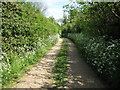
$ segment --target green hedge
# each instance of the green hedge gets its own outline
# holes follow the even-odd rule
[[[20,76],[20,72],[25,69],[26,66],[33,64],[37,61],[38,61],[40,57],[42,57],[49,48],[57,42],[57,40],[59,37],[58,32],[59,34],[60,29],[59,25],[56,24],[51,22],[48,18],[44,17],[40,12],[36,10],[36,8],[32,6],[32,4],[25,2],[27,3],[11,2],[2,2],[2,43],[2,64],[3,62],[2,71],[2,82],[3,86],[8,84],[8,82],[17,78]],[[27,6],[28,4],[29,6],[29,7]]]
[[[89,36],[89,37],[84,34],[80,33],[82,34],[68,34],[68,36],[74,43],[75,41],[75,43],[79,49],[81,55],[84,59],[85,61],[86,59],[87,63],[89,63],[98,74],[99,75],[111,85],[109,86],[115,87],[119,87],[120,79],[120,70],[119,65],[120,67],[120,60],[119,62],[120,56],[120,41],[119,39],[113,40],[111,39],[110,41],[106,41],[106,37],[98,37],[94,38]]]

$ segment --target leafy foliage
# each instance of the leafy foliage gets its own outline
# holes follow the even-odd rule
[[[87,34],[87,35],[94,36],[108,36],[109,38],[118,39],[119,39],[120,29],[120,13],[119,15],[120,10],[119,8],[120,2],[93,2],[79,3],[79,1],[77,5],[77,3],[74,3],[64,6],[66,12],[68,12],[67,20],[66,22],[68,23],[64,23],[63,21],[63,34],[65,30],[66,31],[69,33],[71,32],[75,32],[80,33],[81,31]],[[64,18],[65,20],[67,19],[65,18]]]
[[[62,35],[65,36],[66,36],[74,41],[77,45],[80,51],[80,53],[83,57],[89,64],[93,66],[93,67],[98,73],[104,79],[110,83],[110,86],[117,87],[119,87],[120,79],[119,80],[120,68],[119,70],[120,63],[119,59],[120,57],[120,53],[119,55],[120,49],[120,36],[119,38],[120,32],[120,6],[120,2],[79,2],[79,0],[76,1],[78,2],[68,4],[64,6],[65,13],[67,13],[64,18],[63,20],[62,29]],[[74,33],[79,33],[77,34]]]
[[[119,77],[120,79],[119,73],[120,75],[120,67],[119,69],[120,63],[119,59],[120,57],[120,40],[114,40],[110,39],[112,40],[106,42],[104,38],[106,37],[99,37],[95,38],[86,36],[87,35],[80,33],[82,34],[68,34],[68,37],[77,44],[77,46],[79,49],[81,55],[87,62],[88,63],[92,66],[94,70],[96,70],[97,73],[98,71],[98,75],[102,77],[102,78],[112,84],[110,85],[114,87],[119,87],[120,80]]]
[[[25,67],[34,63],[39,60],[39,58],[43,56],[48,49],[53,45],[54,45],[59,37],[58,33],[60,32],[60,26],[57,24],[53,23],[47,18],[42,15],[31,3],[27,2],[21,3],[23,2],[2,2],[2,56],[2,64],[3,62],[2,71],[2,82],[3,86],[7,84],[8,84],[8,82],[15,79],[19,77],[21,72],[24,71]]]

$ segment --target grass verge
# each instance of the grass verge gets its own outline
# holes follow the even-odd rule
[[[30,69],[38,63],[46,54],[49,51],[53,45],[55,45],[57,43],[58,40],[56,39],[56,40],[54,40],[54,42],[50,44],[47,44],[47,46],[44,48],[44,50],[38,49],[33,56],[31,53],[28,57],[29,57],[23,58],[24,59],[24,62],[20,63],[19,62],[14,63],[11,66],[10,70],[12,71],[10,73],[6,73],[4,72],[2,73],[3,78],[2,78],[2,82],[3,84],[2,84],[2,88],[10,88],[17,84],[16,83],[21,77],[24,76],[24,75],[26,72],[30,71]],[[17,55],[15,55],[13,57],[16,57],[15,59],[12,60],[14,61],[17,58],[19,59],[19,61],[22,59],[19,59],[19,57],[17,57]],[[5,78],[5,75],[7,77],[9,76],[10,80],[3,79]],[[3,83],[4,80],[4,83]],[[22,66],[20,67],[20,66]],[[25,65],[24,65],[25,64]],[[24,65],[24,66],[23,65]],[[5,82],[6,82],[6,83]]]
[[[68,45],[66,40],[64,38],[62,44],[62,45],[58,55],[57,58],[57,62],[56,60],[55,66],[53,72],[54,73],[53,77],[55,81],[55,88],[64,87],[66,84],[67,72],[66,74],[67,68],[67,63],[68,49]]]

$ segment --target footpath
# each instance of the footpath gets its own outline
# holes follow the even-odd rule
[[[55,65],[56,59],[57,56],[61,47],[62,41],[64,40],[60,39],[59,39],[58,43],[54,46],[51,49],[42,60],[35,65],[31,70],[24,75],[21,79],[17,81],[17,84],[12,88],[38,88],[42,89],[49,88],[53,88],[54,86],[54,82],[53,75],[52,71]],[[97,76],[93,71],[80,57],[77,49],[73,43],[68,39],[66,39],[68,42],[68,49],[69,47],[68,53],[69,51],[68,60],[68,69],[67,73],[68,77],[67,80],[67,84],[64,88],[68,89],[81,88],[105,88],[105,85],[101,82]]]
[[[68,53],[69,51],[68,62],[68,69],[69,67],[68,72],[68,83],[67,87],[70,88],[105,88],[105,87],[102,82],[101,82],[97,76],[93,71],[85,62],[86,61],[83,61],[80,57],[77,49],[74,44],[74,43],[71,42],[71,41],[67,39],[68,43],[69,50]]]
[[[39,61],[41,62],[39,62],[27,73],[19,80],[18,79],[17,84],[12,88],[52,88],[54,84],[53,85],[54,81],[52,77],[52,70],[55,64],[55,60],[57,55],[59,51],[63,40],[61,39],[60,38],[58,42],[55,46],[54,45],[51,49],[42,60]]]

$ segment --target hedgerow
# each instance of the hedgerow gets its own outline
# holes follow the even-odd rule
[[[74,0],[77,1],[63,6],[64,10],[67,14],[65,14],[62,23],[62,35],[71,39],[76,43],[80,51],[81,56],[83,56],[84,60],[86,60],[98,73],[102,78],[109,82],[109,86],[116,87],[120,87],[119,85],[120,81],[120,75],[119,77],[120,72],[119,65],[120,67],[120,62],[119,60],[120,56],[119,51],[120,53],[120,36],[119,38],[120,30],[120,13],[119,15],[120,10],[119,8],[120,2],[81,2],[78,0]],[[77,33],[79,34],[74,34]]]
[[[120,41],[119,39],[106,41],[106,37],[91,37],[81,33],[82,34],[68,34],[68,38],[69,38],[76,43],[76,44],[79,49],[80,53],[83,58],[83,59],[87,61],[87,63],[89,63],[98,74],[100,76],[106,81],[108,82],[110,86],[115,87],[119,87],[120,80],[119,77],[120,79],[119,73],[120,75],[120,67],[119,69],[120,63],[119,59],[120,57]]]
[[[57,42],[57,40],[59,37],[58,32],[59,34],[60,29],[59,25],[55,23],[53,23],[47,18],[43,16],[40,12],[36,10],[36,8],[32,6],[32,4],[27,7],[27,4],[22,5],[22,3],[20,2],[2,2],[2,43],[2,70],[1,68],[2,74],[2,84],[3,86],[8,84],[11,80],[14,80],[19,77],[21,72],[24,71],[25,67],[29,65],[33,64],[38,61],[40,57],[44,56],[45,52],[53,45]]]

